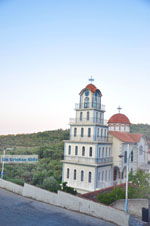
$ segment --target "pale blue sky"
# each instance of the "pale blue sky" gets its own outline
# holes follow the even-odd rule
[[[25,133],[63,128],[68,128],[69,118],[75,116],[74,105],[79,99],[78,93],[88,83],[88,79],[92,74],[95,79],[94,84],[103,92],[103,102],[106,106],[106,111],[105,118],[108,119],[113,114],[117,112],[116,107],[120,104],[123,108],[122,112],[126,114],[133,123],[150,123],[150,32],[150,1],[146,0],[128,0],[124,1],[116,0],[42,0],[0,0],[0,88],[1,92],[0,99],[1,108],[0,115],[0,134],[17,133]]]

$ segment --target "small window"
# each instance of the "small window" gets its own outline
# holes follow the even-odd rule
[[[74,180],[76,180],[76,168],[74,171]]]
[[[84,135],[84,128],[81,128],[81,137],[85,136]]]
[[[140,145],[139,150],[139,154],[142,155],[143,153],[143,147],[144,146]]]
[[[101,137],[103,137],[103,129],[101,129]]]
[[[87,112],[87,119],[88,121],[90,117],[89,116],[89,112]]]
[[[81,174],[81,181],[84,181],[84,171],[82,169]]]
[[[98,116],[98,112],[96,112],[96,121],[97,123]]]
[[[69,145],[68,148],[68,153],[70,156],[71,152],[71,145]]]
[[[107,146],[106,148],[106,158],[107,156]]]
[[[92,173],[90,171],[88,177],[88,182],[91,183],[92,179]]]
[[[77,133],[77,128],[74,128],[74,137],[76,137]]]
[[[102,158],[104,158],[104,146],[102,149]]]
[[[111,170],[109,170],[109,180],[111,180]]]
[[[131,151],[131,162],[133,162],[133,151]]]
[[[84,102],[84,108],[89,108],[89,98],[87,97],[85,97]]]
[[[92,157],[92,147],[90,147],[89,152],[89,156]]]
[[[127,163],[127,151],[125,151],[124,156],[124,163]]]
[[[105,181],[107,181],[107,169],[105,172]]]
[[[109,156],[111,156],[111,148],[109,146]]]
[[[82,118],[83,114],[84,113],[80,112],[80,121],[82,121]]]
[[[104,171],[102,171],[102,182],[104,179]]]
[[[75,146],[75,155],[78,155],[78,146]]]
[[[101,156],[101,147],[99,147],[99,159]]]
[[[83,145],[82,150],[82,156],[85,156],[85,147]]]
[[[69,178],[69,171],[70,171],[68,167],[67,169],[67,178]]]
[[[91,137],[91,128],[88,128],[88,137]]]
[[[97,130],[97,137],[99,137],[99,127]]]
[[[100,182],[100,176],[101,176],[100,172],[98,172],[98,179]]]

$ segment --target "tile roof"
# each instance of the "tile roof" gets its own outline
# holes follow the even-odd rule
[[[88,89],[89,90],[93,93],[96,93],[94,92],[98,91],[102,97],[101,91],[99,89],[98,90],[96,86],[92,84],[88,84],[85,88],[81,90],[80,95],[86,90]]]
[[[144,134],[135,134],[124,132],[114,131],[110,131],[109,134],[115,137],[124,142],[131,143],[135,143],[139,142],[141,138],[143,135]]]

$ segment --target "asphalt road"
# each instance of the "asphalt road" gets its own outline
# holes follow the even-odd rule
[[[99,219],[82,214],[71,211],[51,205],[50,205],[29,199],[15,194],[2,189],[0,189],[0,226],[112,226],[116,225]]]

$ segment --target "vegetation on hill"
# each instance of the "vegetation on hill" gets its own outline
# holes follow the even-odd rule
[[[148,124],[132,124],[131,127],[131,133],[139,133],[143,134],[148,137],[150,137],[150,125]]]
[[[60,130],[49,131],[30,134],[0,136],[0,154],[2,154],[3,147],[12,147],[13,149],[6,152],[6,154],[22,155],[27,154],[27,155],[34,154],[38,154],[39,158],[38,163],[32,164],[5,164],[4,179],[12,181],[19,184],[23,184],[24,182],[39,186],[45,188],[49,190],[56,191],[59,187],[61,182],[62,168],[62,164],[60,160],[63,158],[64,146],[63,140],[69,139],[69,130],[64,130],[58,129]]]

